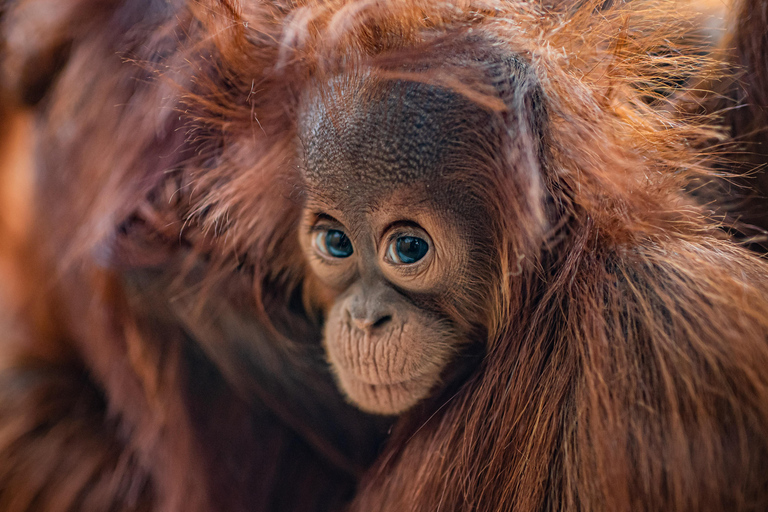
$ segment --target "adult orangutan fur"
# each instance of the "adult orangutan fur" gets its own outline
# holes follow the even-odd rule
[[[714,182],[722,189],[713,196],[730,197],[730,201],[718,201],[727,221],[751,243],[762,251],[768,249],[768,210],[765,206],[768,195],[768,174],[764,173],[768,160],[768,86],[768,67],[765,62],[768,45],[768,31],[763,29],[768,16],[768,3],[757,0],[740,0],[735,2],[729,17],[729,28],[716,51],[730,69],[725,77],[720,73],[704,77],[681,95],[686,99],[679,103],[690,111],[699,114],[721,113],[719,121],[738,145],[732,147],[727,164],[718,167],[729,174],[729,179]]]
[[[27,238],[0,252],[0,271],[14,280],[4,291],[0,324],[0,509],[7,511],[407,510],[764,510],[768,500],[768,263],[730,241],[686,191],[723,162],[711,147],[724,139],[721,131],[666,107],[680,79],[710,69],[701,56],[673,47],[683,14],[657,3],[559,5],[550,9],[521,2],[286,2],[147,0],[7,0],[1,3],[4,116],[33,116],[34,165],[33,214]],[[462,96],[506,124],[528,119],[541,128],[506,140],[510,165],[484,171],[485,182],[466,182],[482,201],[495,242],[492,271],[469,285],[482,291],[487,320],[464,368],[397,419],[359,413],[336,389],[320,345],[327,293],[310,272],[297,235],[306,189],[298,122],[305,102],[322,85],[356,72],[381,79],[424,83]],[[500,54],[515,57],[540,92],[536,102],[506,101],[481,70]],[[747,33],[765,56],[764,24]],[[767,0],[749,0],[754,8],[766,10]]]

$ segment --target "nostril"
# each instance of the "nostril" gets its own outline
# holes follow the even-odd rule
[[[387,323],[392,320],[392,319],[391,315],[387,315],[382,317],[372,324],[372,327],[376,328],[381,327]]]
[[[366,330],[379,328],[385,325],[392,320],[392,315],[387,315],[383,316],[374,321],[370,318],[366,319],[362,319],[356,318],[352,314],[352,324],[356,327],[361,330]]]

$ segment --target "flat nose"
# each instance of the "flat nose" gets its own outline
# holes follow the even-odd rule
[[[384,326],[391,322],[393,317],[391,305],[384,301],[381,296],[373,297],[368,299],[358,296],[353,298],[348,309],[352,325],[358,329],[363,330],[373,330]]]

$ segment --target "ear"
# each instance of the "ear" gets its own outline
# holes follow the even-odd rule
[[[514,205],[519,211],[509,212],[507,218],[528,218],[525,226],[516,225],[513,229],[519,233],[528,246],[516,248],[518,252],[538,251],[546,231],[550,216],[546,210],[550,194],[545,185],[548,162],[546,147],[546,134],[548,117],[544,94],[538,78],[530,65],[517,55],[496,50],[501,53],[488,59],[488,73],[491,83],[498,93],[506,108],[501,114],[504,124],[502,156],[502,204]]]
[[[492,63],[489,67],[492,84],[499,94],[507,109],[503,114],[508,129],[516,135],[526,137],[526,145],[534,151],[536,159],[540,164],[545,164],[545,150],[544,141],[548,116],[543,90],[538,79],[530,65],[514,55],[507,55]]]

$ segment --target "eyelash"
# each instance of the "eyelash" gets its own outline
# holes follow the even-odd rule
[[[326,231],[333,228],[326,225],[322,225],[316,224],[311,226],[308,230],[308,234],[311,236],[316,234],[320,232]]]
[[[423,238],[420,226],[416,225],[412,222],[404,221],[400,221],[391,224],[385,229],[383,233],[389,233],[386,238],[386,243],[387,245],[398,238],[408,236]]]

